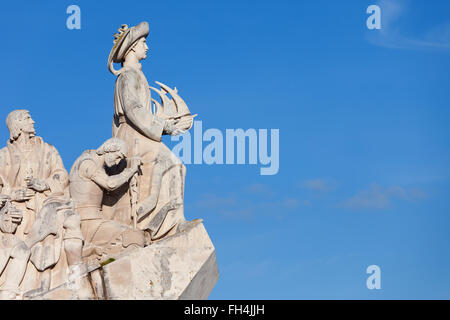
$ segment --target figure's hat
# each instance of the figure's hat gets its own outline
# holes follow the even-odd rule
[[[121,72],[114,69],[113,63],[120,63],[124,61],[125,55],[132,46],[136,41],[143,37],[147,37],[149,33],[149,26],[147,22],[142,22],[136,26],[129,28],[125,23],[118,29],[119,33],[114,34],[114,45],[110,53],[108,60],[108,68],[113,74],[117,75]]]

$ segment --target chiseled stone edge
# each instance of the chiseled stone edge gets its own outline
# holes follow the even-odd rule
[[[203,248],[211,251],[211,254],[201,266],[188,285],[178,296],[172,296],[164,298],[166,299],[183,299],[202,300],[207,299],[218,280],[219,276],[215,249],[205,227],[204,227],[202,218],[188,223],[184,230],[174,235],[156,242],[151,246],[134,251],[117,258],[114,262],[105,266],[102,268],[106,299],[122,299],[114,294],[115,290],[111,290],[111,286],[109,278],[110,268],[113,268],[114,264],[124,263],[121,258],[123,258],[138,254],[143,251],[150,250],[157,250],[174,248],[197,249]],[[201,228],[206,236],[205,241],[207,245],[201,245],[200,247],[178,246],[174,247],[172,242],[176,242],[180,243],[178,238],[189,237],[188,234],[197,228]],[[152,299],[152,297],[142,297],[142,299]],[[195,280],[200,281],[198,284],[193,282]],[[130,293],[130,299],[133,299],[131,292]],[[206,290],[201,294],[200,290]],[[161,298],[154,297],[154,299],[159,299]]]
[[[94,292],[85,296],[80,297],[78,293],[69,287],[68,283],[66,282],[48,291],[42,292],[35,290],[29,291],[24,293],[24,299],[27,300],[79,300],[77,299],[85,300],[89,300],[94,299]],[[99,265],[97,266],[90,266],[87,271],[80,276],[80,281],[84,281],[90,285],[89,275],[91,272],[101,268]],[[92,289],[91,287],[83,289],[87,290]],[[86,295],[86,292],[83,293]]]
[[[217,263],[216,252],[214,251],[200,269],[191,281],[191,282],[181,295],[180,294],[179,300],[206,300],[209,296],[217,282],[219,278],[219,272]]]
[[[177,238],[182,237],[197,227],[203,228],[205,233],[208,237],[207,242],[211,243],[211,247],[204,247],[213,251],[192,279],[190,283],[180,295],[179,297],[172,297],[181,300],[206,300],[216,284],[219,278],[219,274],[215,249],[203,224],[201,219],[192,222],[184,230],[172,236],[159,241],[152,245],[142,249],[132,250],[117,256],[112,264],[119,262],[124,257],[135,254],[141,250],[156,250],[164,248],[170,248],[170,245],[166,247],[165,244],[171,242]],[[27,298],[33,300],[41,300],[53,299],[64,300],[81,298],[75,292],[68,287],[67,283],[65,283],[51,290],[33,295]],[[100,268],[102,272],[108,269],[108,264],[102,267],[98,265],[96,266],[90,266],[88,272],[82,276],[86,282],[89,278],[88,274]],[[108,281],[108,277],[103,276],[104,285],[106,290],[106,299],[114,299],[114,296],[108,296],[108,292],[111,292]],[[199,247],[193,247],[193,249],[199,249]]]

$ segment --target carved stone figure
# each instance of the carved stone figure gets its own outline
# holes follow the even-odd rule
[[[15,110],[8,115],[7,120],[7,126],[10,132],[10,138],[7,143],[7,147],[0,150],[0,172],[4,185],[4,193],[9,195],[17,208],[23,212],[23,220],[17,229],[16,234],[21,237],[29,233],[36,217],[37,212],[41,209],[45,199],[50,196],[64,196],[67,190],[68,182],[68,176],[58,152],[54,147],[44,142],[42,138],[36,136],[33,120],[27,110]]]
[[[106,260],[111,256],[132,245],[143,247],[146,242],[144,232],[139,230],[134,230],[124,223],[107,219],[102,214],[102,202],[105,192],[111,192],[128,182],[138,170],[141,162],[140,158],[131,158],[130,168],[124,169],[120,174],[109,175],[107,170],[116,167],[124,160],[127,153],[127,146],[123,140],[113,138],[108,140],[97,150],[87,150],[75,161],[70,174],[70,194],[76,205],[76,209],[81,217],[81,227],[85,242],[83,250],[83,256],[86,260],[90,258],[98,262]]]
[[[16,220],[13,236],[23,242],[31,253],[20,289],[25,295],[31,295],[48,290],[63,283],[67,280],[70,273],[82,272],[83,266],[81,259],[81,253],[83,242],[80,226],[80,217],[73,209],[73,205],[68,198],[68,176],[57,150],[35,135],[34,122],[27,110],[15,110],[7,116],[7,125],[10,132],[10,138],[6,148],[0,149],[0,179],[2,183],[2,193],[10,197],[11,204],[23,214],[20,223]]]
[[[116,37],[108,61],[109,70],[117,76],[114,95],[113,137],[96,150],[86,150],[74,163],[69,176],[56,149],[36,136],[33,120],[27,110],[15,110],[9,114],[6,122],[11,135],[7,146],[0,150],[0,299],[206,299],[219,277],[214,247],[200,219],[186,222],[184,215],[184,188],[186,168],[161,140],[163,135],[178,135],[192,128],[194,116],[176,90],[156,81],[160,88],[150,87],[138,61],[145,59],[148,49],[146,41],[149,31],[148,23],[144,22],[131,28],[123,24]],[[122,63],[122,68],[115,71],[113,63]],[[152,99],[151,91],[156,93],[159,99]]]
[[[38,273],[35,277],[28,276],[28,287],[26,282],[24,288],[27,289],[25,296],[30,297],[49,290],[69,280],[70,277],[75,278],[80,276],[86,272],[86,267],[83,263],[82,258],[83,237],[81,231],[81,220],[79,214],[75,211],[75,207],[72,201],[65,198],[57,197],[53,197],[45,200],[42,208],[38,213],[30,232],[25,238],[24,242],[31,250],[31,254],[30,261]],[[34,289],[30,291],[30,283]],[[27,279],[27,273],[24,278]]]
[[[19,286],[23,278],[30,255],[30,251],[23,241],[14,235],[18,226],[22,220],[22,212],[13,207],[8,196],[0,195],[0,276],[4,271],[5,275],[5,281],[0,288],[0,299],[3,300],[7,299],[11,300],[15,299],[20,294],[19,290]]]
[[[114,46],[111,51],[108,61],[110,71],[117,76],[114,99],[115,107],[113,126],[113,136],[124,140],[129,148],[128,156],[141,156],[143,160],[141,171],[131,182],[128,189],[112,195],[105,201],[106,211],[113,212],[111,216],[128,224],[137,225],[140,229],[150,231],[152,241],[174,234],[185,221],[183,209],[184,193],[185,167],[181,162],[161,141],[161,137],[165,134],[176,135],[184,132],[192,127],[193,118],[184,102],[178,95],[176,89],[172,89],[160,83],[161,90],[150,87],[145,76],[142,71],[139,61],[145,59],[148,49],[146,42],[146,38],[149,32],[148,23],[144,22],[130,29],[124,24],[115,37]],[[156,91],[161,98],[161,103],[151,98],[150,89]],[[118,71],[114,69],[113,62],[122,64],[122,68]],[[172,99],[167,98],[166,94],[170,94]]]

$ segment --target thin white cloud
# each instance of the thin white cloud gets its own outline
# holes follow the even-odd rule
[[[264,184],[253,184],[245,188],[245,191],[251,194],[267,196],[273,196],[274,194],[273,190],[268,185]]]
[[[306,207],[310,207],[312,204],[310,200],[303,200],[302,199],[301,204]]]
[[[388,188],[384,188],[376,184],[372,184],[368,189],[360,191],[355,195],[341,203],[341,207],[356,209],[387,209],[391,208],[392,202],[397,199],[408,201],[418,201],[427,198],[427,194],[423,191],[419,189],[404,188],[399,186],[392,186]]]
[[[219,214],[226,218],[243,220],[248,221],[253,219],[260,214],[264,214],[281,218],[302,206],[310,206],[310,201],[301,201],[294,197],[289,197],[277,198],[265,196],[264,200],[260,201],[253,201],[243,194],[226,194],[220,195],[208,193],[200,196],[198,200],[193,203],[194,207],[205,210],[214,214]],[[256,191],[268,191],[264,188],[256,187]]]
[[[295,209],[299,207],[300,203],[296,198],[285,198],[282,202],[282,206],[288,209]]]
[[[225,207],[234,206],[238,204],[238,200],[237,197],[233,196],[220,196],[213,194],[203,194],[201,197],[194,205],[201,208],[210,209],[216,209]]]
[[[300,183],[300,187],[307,189],[311,191],[320,192],[327,192],[331,191],[335,189],[334,183],[326,179],[318,178],[317,179],[313,179],[304,181]]]
[[[245,221],[253,219],[255,208],[246,204],[243,199],[240,198],[236,195],[218,195],[209,193],[201,195],[199,199],[192,205],[197,208],[205,210],[214,214],[219,214],[226,218],[233,219],[243,220]]]
[[[369,189],[361,191],[354,196],[347,200],[342,203],[342,207],[353,208],[366,208],[385,209],[391,206],[389,193],[387,192],[377,185],[372,185]]]
[[[380,30],[373,30],[367,31],[367,37],[368,41],[375,45],[389,48],[408,49],[431,49],[450,50],[450,20],[438,23],[432,28],[414,36],[407,35],[406,26],[411,25],[414,21],[408,21],[408,15],[414,3],[408,0],[378,0],[377,5],[379,5],[381,10],[381,24],[382,26]]]
[[[220,213],[228,218],[234,219],[245,220],[252,220],[254,217],[254,208],[223,208],[220,212]]]

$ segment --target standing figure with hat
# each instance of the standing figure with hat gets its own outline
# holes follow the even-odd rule
[[[117,77],[115,86],[114,101],[113,137],[124,140],[128,146],[128,157],[141,156],[143,161],[140,172],[132,180],[128,186],[106,196],[104,201],[105,213],[109,211],[112,219],[120,220],[150,233],[152,240],[157,240],[175,233],[185,222],[183,209],[184,187],[186,168],[181,162],[161,140],[163,135],[177,135],[185,132],[193,126],[193,118],[184,102],[178,95],[177,90],[159,83],[161,90],[150,87],[143,72],[140,61],[146,58],[148,49],[146,41],[149,31],[148,22],[143,22],[138,25],[129,29],[127,25],[123,25],[115,36],[114,45],[109,55],[108,64],[109,70]],[[151,90],[157,92],[161,99],[161,103],[151,98]],[[115,70],[113,63],[121,63],[122,69]],[[165,95],[170,94],[171,98]]]

